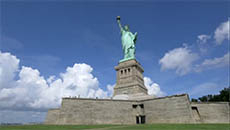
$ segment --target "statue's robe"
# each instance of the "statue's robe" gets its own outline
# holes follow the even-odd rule
[[[135,56],[135,44],[137,36],[133,34],[131,33],[133,32],[127,31],[126,31],[122,29],[121,34],[122,35],[121,39],[122,43],[122,47],[124,54],[124,58],[134,58]],[[132,52],[131,50],[132,48]]]

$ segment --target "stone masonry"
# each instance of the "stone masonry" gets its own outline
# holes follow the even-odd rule
[[[98,99],[76,98],[63,98],[62,101],[61,107],[57,109],[50,109],[47,114],[45,124],[138,124],[167,123],[225,123],[229,123],[229,103],[190,103],[187,93],[181,95],[176,95],[158,98],[142,100],[125,100],[103,99]]]
[[[143,75],[144,70],[139,63],[135,60],[130,60],[126,61],[119,63],[119,65],[115,67],[117,78],[116,86],[114,88],[114,92],[113,96],[125,94],[130,95],[140,93],[147,95],[147,90],[144,84]]]

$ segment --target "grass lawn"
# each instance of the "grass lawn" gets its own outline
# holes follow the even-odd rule
[[[148,125],[31,125],[13,126],[0,126],[0,130],[230,130],[230,125],[228,124],[152,124]]]

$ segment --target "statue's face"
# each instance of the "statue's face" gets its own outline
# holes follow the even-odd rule
[[[125,25],[124,28],[125,31],[129,31],[129,26],[127,25]]]

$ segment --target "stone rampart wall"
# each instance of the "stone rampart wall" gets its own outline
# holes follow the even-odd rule
[[[181,95],[177,95],[159,98],[150,99],[142,100],[123,100],[101,99],[72,98],[63,98],[61,107],[58,109],[52,109],[48,111],[46,120],[45,124],[136,124],[136,117],[141,116],[145,116],[145,124],[160,123],[229,123],[229,103],[190,103],[187,93]]]
[[[46,116],[45,124],[58,124],[59,116],[60,109],[49,109]]]
[[[188,123],[193,123],[195,122],[192,116],[192,112],[189,100],[187,95],[185,94],[183,95],[178,95],[161,98],[160,98],[149,100],[144,101],[144,107],[146,118],[146,123]]]
[[[212,102],[210,103],[191,103],[193,109],[197,109],[198,110],[198,114],[197,117],[200,118],[200,122],[203,123],[228,123],[230,122],[229,117],[230,116],[229,109],[229,103],[225,102]]]
[[[107,99],[109,100],[98,99],[98,100],[94,99],[90,100],[91,99],[63,99],[62,106],[60,110],[59,120],[59,124],[135,124],[135,116],[133,115],[132,106],[132,101],[112,100]]]

